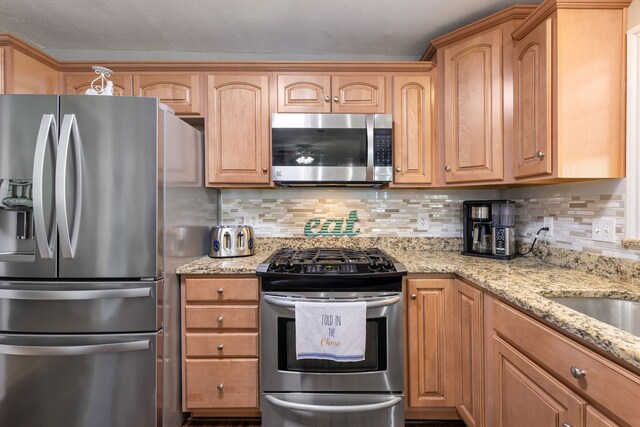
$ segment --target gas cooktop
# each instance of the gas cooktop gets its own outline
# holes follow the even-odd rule
[[[407,274],[404,265],[400,263],[380,249],[317,248],[297,249],[285,248],[275,252],[257,268],[257,275],[262,276],[286,276],[293,275],[316,276],[329,276],[344,275],[355,276],[372,275],[397,276]]]

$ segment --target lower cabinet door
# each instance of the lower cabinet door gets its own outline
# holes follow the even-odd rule
[[[258,409],[258,358],[253,359],[190,360],[185,362],[186,399],[187,409],[191,410],[196,409],[200,410],[226,408]]]
[[[500,338],[494,336],[494,348],[496,368],[494,414],[496,427],[553,427],[580,426],[584,425],[583,413],[586,404],[568,389],[546,373],[539,367]]]
[[[288,393],[270,394],[262,394],[261,400],[262,422],[262,427],[298,427],[321,426],[377,427],[404,427],[404,399],[402,395],[352,394]]]

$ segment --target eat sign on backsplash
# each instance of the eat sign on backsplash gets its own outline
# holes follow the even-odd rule
[[[352,210],[349,214],[348,218],[329,218],[323,221],[317,217],[312,218],[308,220],[304,227],[304,232],[305,236],[312,237],[323,236],[321,237],[342,236],[347,236],[352,237],[360,233],[360,229],[356,228],[355,224],[358,220],[357,214],[357,210]]]

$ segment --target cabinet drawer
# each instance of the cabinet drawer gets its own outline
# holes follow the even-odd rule
[[[637,397],[640,393],[640,377],[635,375],[601,356],[512,308],[502,303],[494,302],[495,330],[502,336],[550,370],[555,375],[582,392],[594,401],[598,402],[623,420],[633,425],[640,419],[640,406],[637,402]],[[571,373],[572,366],[585,371],[585,376],[580,379],[574,378]]]
[[[258,305],[237,306],[227,305],[225,306],[208,306],[186,307],[185,314],[185,327],[188,329],[215,329],[219,330],[232,329],[257,329],[259,324],[258,313]]]
[[[258,357],[258,332],[253,333],[186,333],[186,349],[185,353],[186,357]]]
[[[258,301],[259,290],[257,278],[241,278],[213,279],[191,278],[185,280],[186,286],[186,302],[214,302],[237,301]]]
[[[258,359],[222,359],[220,360],[191,360],[185,362],[186,388],[186,409],[231,408],[258,408]]]

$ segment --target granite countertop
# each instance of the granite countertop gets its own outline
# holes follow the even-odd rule
[[[603,296],[640,301],[640,287],[579,271],[553,266],[530,257],[523,257],[508,261],[495,260],[465,256],[453,251],[429,251],[413,249],[394,249],[384,248],[387,252],[405,265],[410,273],[453,273],[501,297],[528,312],[591,344],[597,348],[640,369],[640,338],[570,309],[546,298],[557,296]],[[252,256],[240,258],[218,259],[203,257],[179,268],[177,274],[254,274],[256,267],[273,252],[271,248],[258,251]]]

